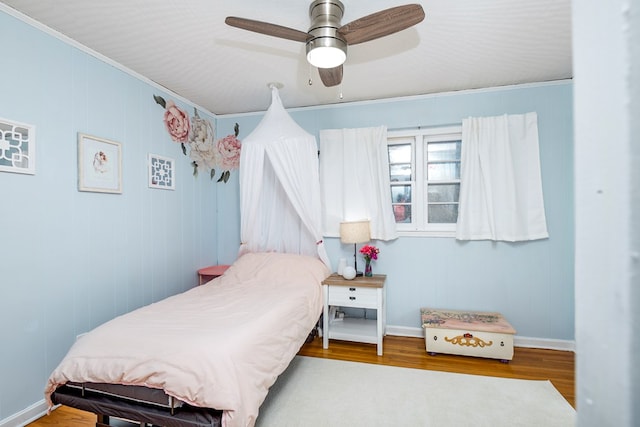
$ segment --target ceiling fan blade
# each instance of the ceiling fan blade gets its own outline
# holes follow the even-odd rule
[[[246,30],[271,36],[305,43],[309,37],[307,33],[298,30],[274,24],[253,20],[237,17],[230,17],[225,18],[225,23],[228,25]]]
[[[422,6],[418,4],[409,4],[391,8],[371,14],[346,24],[338,29],[338,33],[344,37],[348,45],[354,45],[372,40],[395,33],[410,27],[422,21],[425,16]]]
[[[343,77],[343,66],[341,65],[333,68],[318,68],[319,75],[323,83],[326,87],[338,86],[341,82]]]

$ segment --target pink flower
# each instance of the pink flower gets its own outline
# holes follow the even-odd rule
[[[229,135],[217,141],[217,149],[219,154],[218,158],[219,166],[224,170],[228,170],[237,169],[239,166],[241,147],[241,143],[235,135]]]
[[[188,115],[181,109],[175,105],[173,101],[169,100],[166,104],[164,118],[165,125],[173,141],[183,143],[188,140],[190,129],[190,121]]]
[[[367,261],[373,260],[377,260],[379,252],[380,252],[379,249],[374,246],[368,245],[364,245],[360,250],[360,252]]]

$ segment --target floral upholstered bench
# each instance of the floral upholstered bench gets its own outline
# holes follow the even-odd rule
[[[499,359],[505,363],[513,359],[513,338],[516,332],[500,313],[442,310],[427,308],[421,308],[421,314],[422,326],[425,331],[425,343],[426,351],[431,355],[441,353]]]

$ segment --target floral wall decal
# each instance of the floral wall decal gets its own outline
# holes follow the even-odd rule
[[[239,165],[241,146],[241,142],[237,137],[239,133],[239,127],[236,122],[233,133],[214,142],[214,130],[210,121],[199,116],[197,111],[194,107],[194,115],[190,118],[184,110],[175,105],[173,101],[166,101],[161,96],[153,95],[155,102],[165,109],[163,120],[166,128],[172,140],[181,144],[183,154],[189,156],[192,161],[193,175],[197,177],[199,169],[209,170],[210,179],[214,178],[217,169],[222,170],[218,182],[227,182],[233,169],[237,169]]]
[[[218,182],[222,180],[226,183],[229,178],[230,171],[239,167],[241,147],[241,142],[237,138],[239,131],[239,125],[236,123],[234,127],[234,134],[230,134],[216,142],[216,148],[214,151],[219,155],[217,163],[224,170],[221,176],[218,180]]]
[[[165,106],[164,123],[173,141],[183,143],[187,141],[190,129],[190,122],[187,113],[178,107],[170,100]]]

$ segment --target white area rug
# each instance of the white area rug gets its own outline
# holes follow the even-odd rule
[[[324,427],[395,426],[428,427],[509,427],[528,426],[535,427],[574,426],[575,411],[549,381],[533,381],[449,373],[297,356],[271,389],[260,410],[256,427]]]

